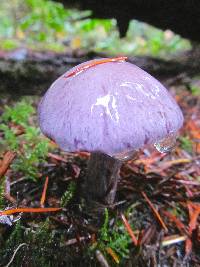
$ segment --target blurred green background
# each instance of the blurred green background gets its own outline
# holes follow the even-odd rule
[[[192,46],[189,41],[182,38],[169,30],[162,31],[144,23],[133,20],[130,24],[126,38],[120,39],[116,24],[116,19],[107,20],[93,19],[87,18],[91,15],[91,11],[80,11],[73,9],[65,9],[62,4],[56,2],[45,0],[10,0],[8,1],[0,1],[0,50],[12,50],[20,47],[24,47],[36,50],[49,50],[57,52],[66,52],[70,53],[78,51],[88,52],[90,51],[107,53],[113,55],[117,54],[136,55],[150,55],[160,57],[173,56],[174,53],[188,49]]]

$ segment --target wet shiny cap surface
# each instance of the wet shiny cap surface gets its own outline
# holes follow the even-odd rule
[[[112,156],[129,153],[148,144],[156,143],[168,136],[176,133],[183,123],[183,116],[180,108],[164,86],[149,74],[133,64],[121,60],[95,65],[90,61],[79,65],[58,78],[52,85],[41,100],[38,111],[40,128],[45,135],[52,139],[65,151],[101,151]],[[94,65],[80,72],[81,67],[92,63]],[[76,72],[77,67],[79,71]]]

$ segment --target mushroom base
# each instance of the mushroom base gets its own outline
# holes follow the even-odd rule
[[[113,204],[116,195],[117,183],[119,179],[119,171],[121,167],[122,163],[121,161],[108,155],[98,151],[92,152],[88,163],[88,167],[86,175],[84,184],[85,192],[85,197],[88,202],[93,201],[97,201],[108,205]]]

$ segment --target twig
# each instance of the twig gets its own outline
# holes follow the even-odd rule
[[[69,240],[64,244],[67,246],[73,245],[77,243],[77,238],[73,238]],[[90,236],[88,237],[81,236],[80,238],[79,236],[79,241],[83,241],[87,239],[88,238],[90,238]]]
[[[153,213],[160,224],[167,233],[168,231],[168,229],[165,224],[158,212],[153,205],[150,200],[147,196],[143,190],[141,193],[144,198],[149,205],[153,212]]]
[[[7,152],[6,152],[4,156],[2,162],[1,160],[0,171],[0,178],[2,178],[5,174],[9,167],[11,163],[14,159],[16,155],[14,152],[10,151],[9,151]]]
[[[25,243],[21,243],[16,249],[13,254],[10,260],[6,266],[5,264],[5,267],[9,267],[12,263],[14,259],[16,254],[19,250],[20,248],[24,246],[29,246]]]
[[[102,253],[100,252],[102,251],[96,250],[95,255],[96,255],[96,259],[97,259],[101,267],[110,267],[106,259]]]
[[[16,204],[17,200],[9,194],[7,193],[3,195],[5,196],[4,197],[13,204]]]

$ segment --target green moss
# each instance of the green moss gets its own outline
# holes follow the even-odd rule
[[[5,177],[3,177],[2,179],[1,177],[0,184],[0,210],[3,210],[5,207],[5,200],[4,196],[5,186]]]
[[[4,39],[2,40],[1,38],[0,43],[0,49],[7,51],[11,51],[19,47],[19,42],[17,40],[11,39]]]
[[[29,122],[28,121],[31,115],[32,115],[36,112],[30,102],[24,101],[26,100],[21,100],[20,102],[16,103],[17,104],[13,107],[5,106],[3,116],[2,114],[2,119],[4,122],[8,122],[10,121],[20,125],[24,126],[28,125]]]
[[[66,207],[69,202],[73,197],[76,189],[76,183],[72,181],[69,184],[68,188],[65,192],[61,198],[61,207]]]
[[[200,96],[200,87],[193,85],[191,87],[190,85],[190,90],[192,94],[192,95],[196,96]]]
[[[191,153],[193,149],[192,146],[192,142],[188,136],[184,136],[186,137],[179,137],[179,141],[180,139],[182,149],[186,150],[187,152]]]
[[[11,168],[14,172],[18,172],[22,174],[28,178],[35,180],[39,175],[38,168],[40,164],[45,162],[47,154],[50,148],[48,140],[41,135],[39,128],[35,127],[31,122],[36,113],[35,109],[30,102],[23,100],[19,102],[14,106],[10,107],[6,106],[1,118],[0,130],[3,134],[3,139],[0,139],[0,143],[4,148],[16,151],[17,155],[14,161],[11,166]],[[15,132],[17,127],[19,126],[23,129],[23,133],[21,135],[17,136]],[[10,127],[10,124],[14,125],[14,127]]]
[[[79,11],[75,9],[65,8],[62,4],[55,1],[45,0],[11,0],[9,1],[0,1],[0,37],[3,41],[1,47],[7,50],[17,47],[21,45],[35,49],[44,50],[49,49],[55,51],[67,51],[69,52],[78,50],[93,51],[113,54],[114,55],[124,54],[128,55],[137,54],[146,54],[156,56],[166,56],[173,55],[175,52],[191,48],[189,41],[186,40],[168,30],[163,31],[144,23],[134,20],[130,21],[129,29],[126,37],[121,40],[117,28],[117,23],[115,19],[105,19],[87,18],[91,15],[90,11]]]
[[[129,235],[122,222],[121,219],[116,220],[114,224],[110,228],[109,221],[109,216],[108,209],[105,209],[105,219],[103,224],[99,232],[99,237],[98,235],[97,243],[95,243],[90,247],[90,251],[94,253],[98,248],[104,255],[111,265],[111,266],[115,266],[115,263],[113,259],[112,260],[108,254],[107,249],[107,248],[111,248],[117,256],[120,262],[120,266],[123,266],[123,262],[129,257],[131,240]]]

